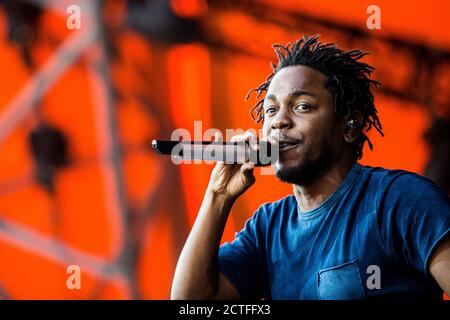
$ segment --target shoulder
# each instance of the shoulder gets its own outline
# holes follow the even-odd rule
[[[358,169],[362,174],[362,175],[366,176],[372,180],[380,183],[381,184],[388,184],[398,180],[403,181],[412,179],[413,180],[417,179],[422,180],[428,180],[428,179],[415,173],[408,171],[400,169],[389,169],[381,167],[375,167],[364,165],[359,165]]]
[[[429,212],[435,215],[443,215],[448,217],[450,210],[450,199],[446,193],[433,181],[419,174],[403,170],[396,170],[386,169],[378,167],[374,168],[366,166],[361,166],[361,171],[368,176],[373,192],[372,196],[376,206],[376,211],[382,213],[393,214],[401,219],[406,219],[415,218],[417,213],[421,215],[425,212]]]
[[[387,169],[380,167],[360,166],[361,173],[367,177],[371,185],[376,189],[377,195],[377,199],[380,201],[387,197],[391,199],[403,200],[407,199],[414,202],[426,199],[432,200],[436,198],[446,200],[448,200],[448,197],[442,189],[433,181],[423,176],[413,172],[399,169]]]

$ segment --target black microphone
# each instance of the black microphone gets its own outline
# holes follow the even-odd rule
[[[271,144],[267,141],[259,141],[257,150],[251,148],[248,142],[238,142],[182,141],[158,140],[152,140],[152,147],[157,150],[160,154],[172,156],[174,161],[179,163],[183,160],[196,160],[219,161],[223,161],[228,164],[241,164],[247,162],[255,163],[255,166],[267,166],[278,160],[278,151],[275,145]]]

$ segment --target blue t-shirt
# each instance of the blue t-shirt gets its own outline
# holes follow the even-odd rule
[[[301,212],[293,194],[275,202],[262,205],[246,223],[233,242],[222,244],[218,254],[219,268],[244,298],[289,299],[363,299],[372,298],[395,299],[442,299],[443,292],[428,272],[428,265],[432,252],[450,231],[450,199],[435,183],[426,178],[407,171],[368,167],[355,163],[347,176],[335,192],[331,195],[316,209],[306,212]]]

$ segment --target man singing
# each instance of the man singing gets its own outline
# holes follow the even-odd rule
[[[373,128],[383,135],[371,89],[379,83],[369,78],[374,68],[360,60],[366,53],[359,50],[344,51],[331,44],[320,43],[317,36],[304,37],[291,45],[274,47],[279,59],[267,81],[253,91],[266,96],[257,103],[252,111],[263,124],[264,139],[277,144],[280,151],[278,160],[273,164],[277,176],[281,181],[292,184],[293,194],[273,203],[262,204],[232,242],[219,247],[223,230],[233,204],[255,181],[253,163],[235,164],[218,163],[214,169],[195,223],[180,256],[173,281],[172,299],[373,299],[442,299],[442,292],[450,293],[450,199],[434,182],[408,171],[368,167],[358,164],[365,142],[372,146],[365,132]],[[251,132],[235,137],[234,141],[252,141]],[[216,140],[221,141],[222,137],[216,134]]]

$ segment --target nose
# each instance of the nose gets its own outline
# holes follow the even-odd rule
[[[292,120],[288,112],[287,108],[280,108],[280,109],[274,117],[270,125],[272,130],[279,129],[288,129],[292,127]]]

